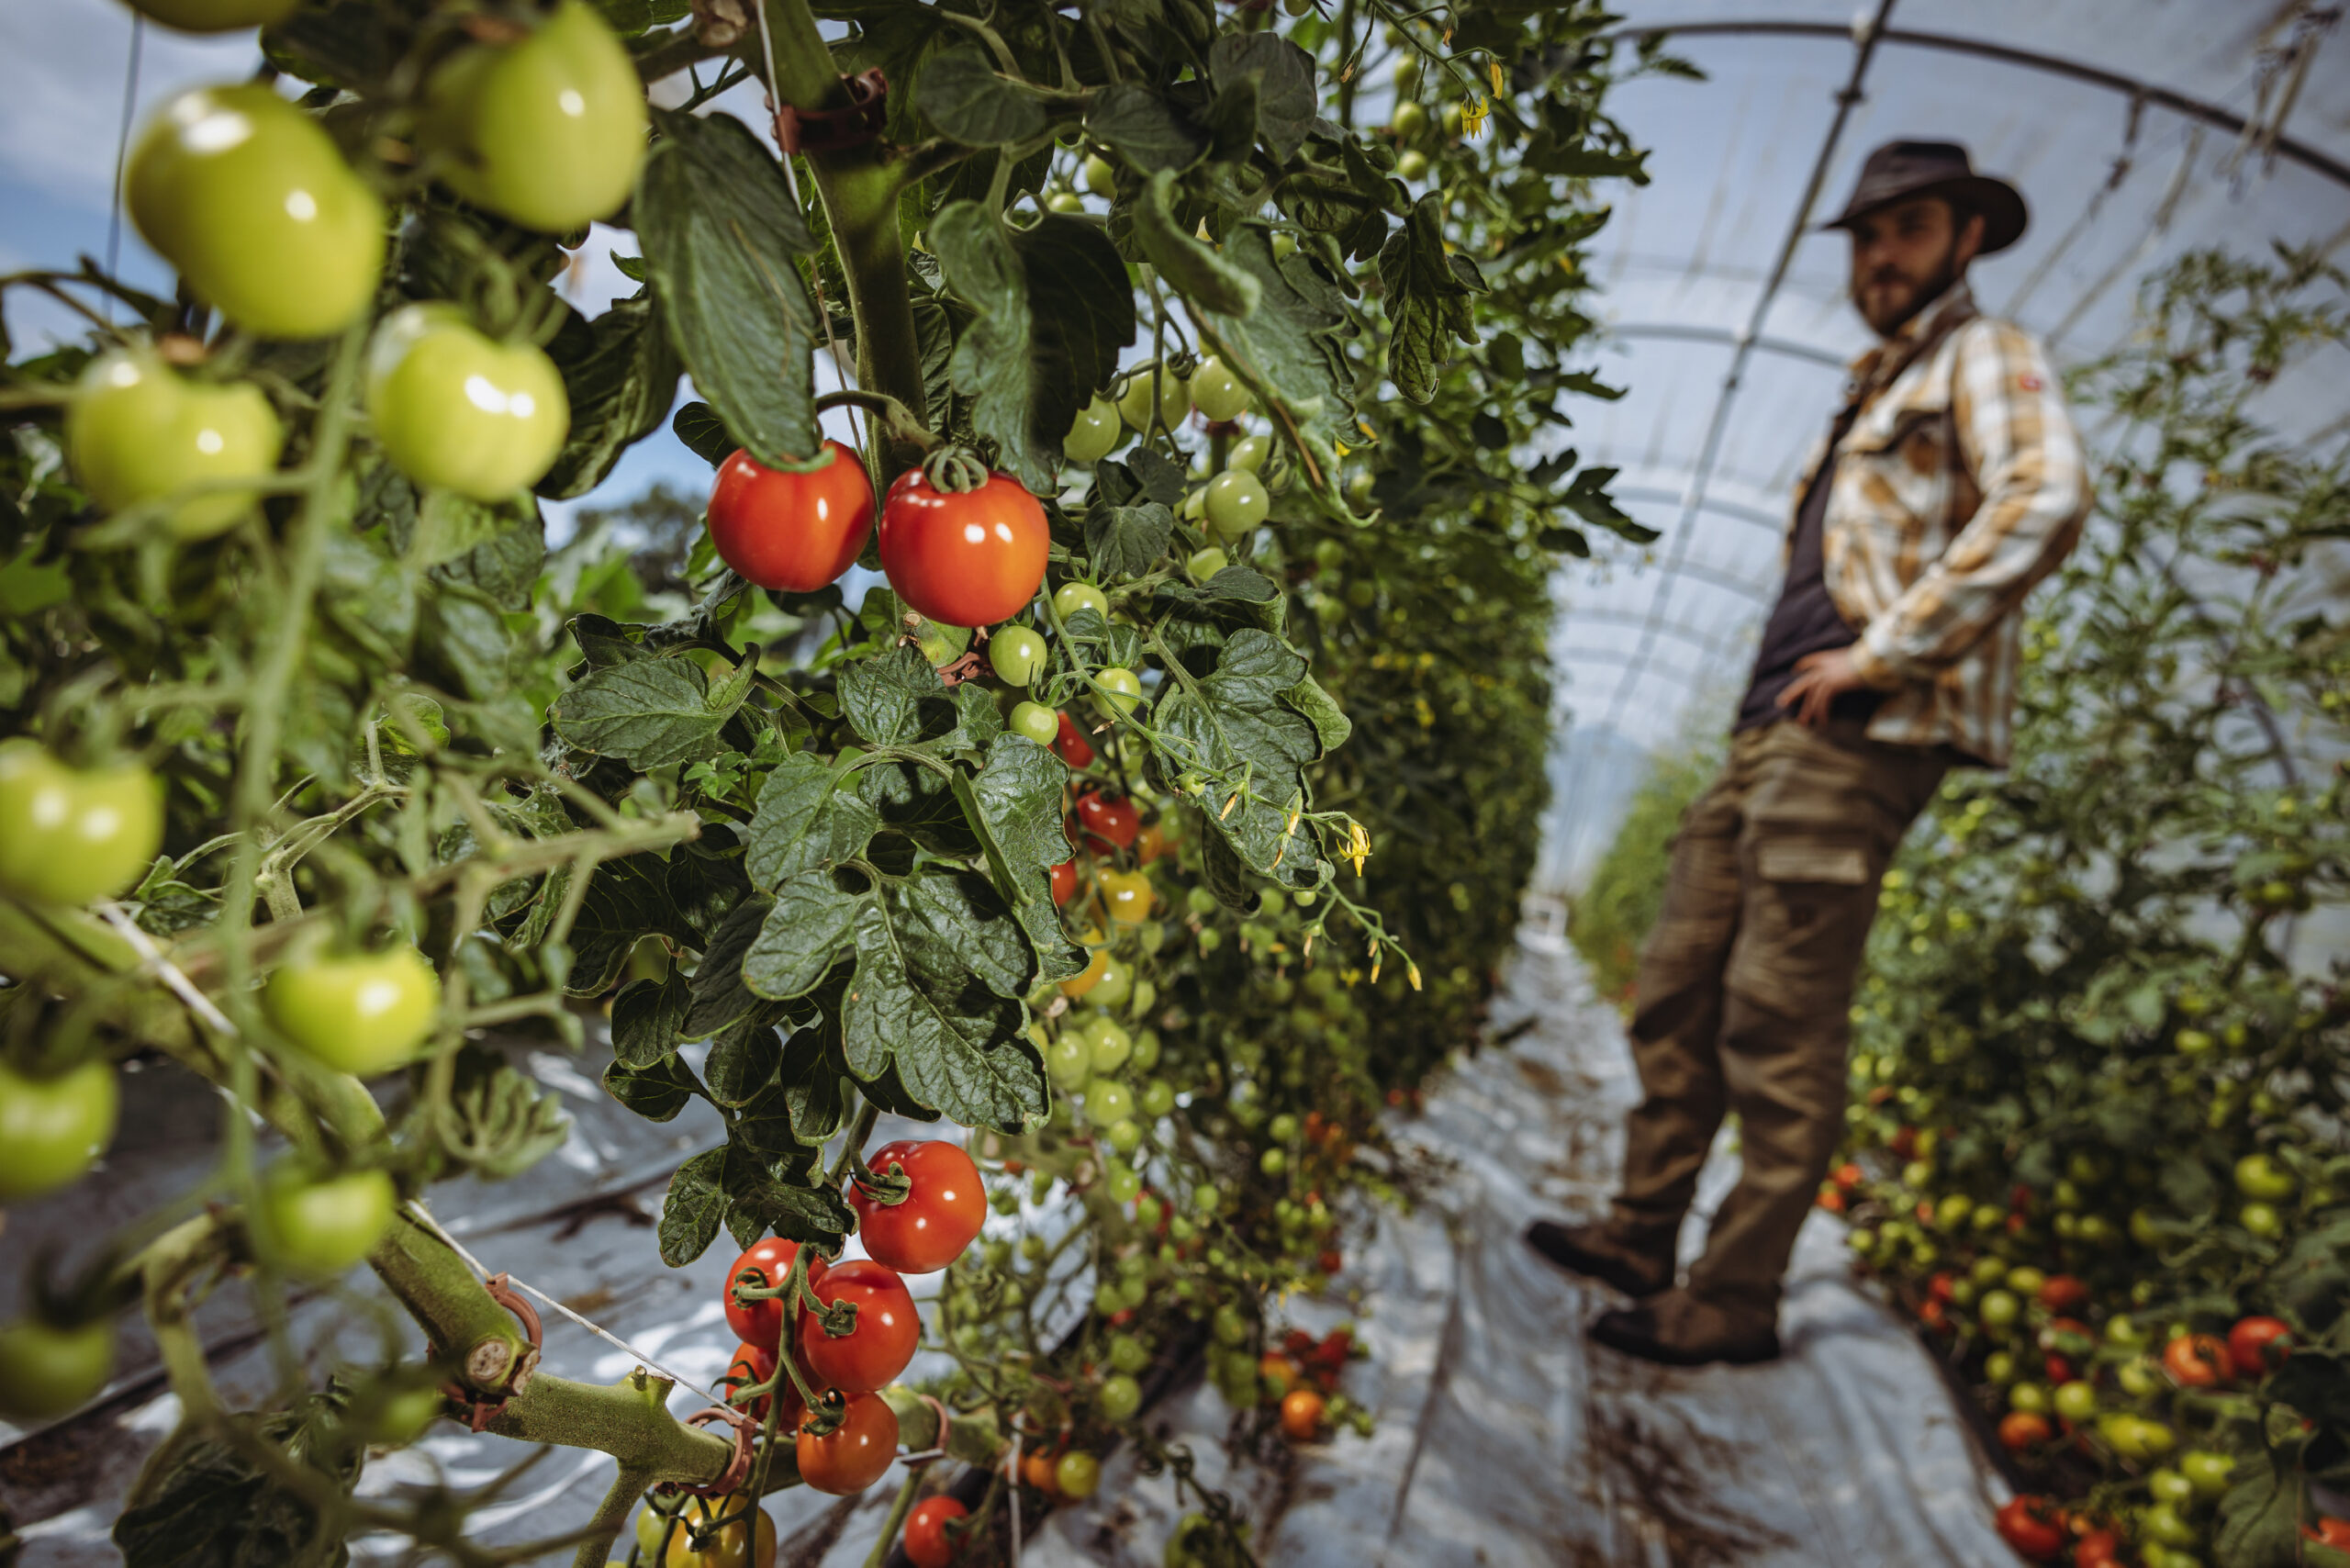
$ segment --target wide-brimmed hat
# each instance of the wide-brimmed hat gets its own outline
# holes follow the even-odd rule
[[[1951,142],[1897,140],[1881,145],[1870,153],[1843,210],[1822,229],[1848,228],[1857,218],[1913,196],[1941,194],[1984,218],[1984,234],[1978,253],[1991,253],[2011,245],[2024,231],[2028,219],[2027,206],[2019,190],[2003,180],[1974,172],[1966,148]]]

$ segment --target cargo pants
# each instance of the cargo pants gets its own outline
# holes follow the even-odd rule
[[[1742,1173],[1712,1221],[1706,1249],[1689,1273],[1689,1293],[1739,1319],[1774,1320],[1785,1266],[1843,1128],[1852,985],[1876,909],[1880,880],[1907,829],[1932,796],[1953,759],[1947,751],[1871,742],[1859,720],[1834,720],[1819,733],[1788,719],[1734,734],[1723,772],[1688,809],[1674,842],[1661,913],[1641,954],[1630,1040],[1645,1098],[1628,1115],[1624,1182],[1608,1223],[1617,1240],[1668,1261],[1711,1143],[1729,1109],[1740,1115]]]

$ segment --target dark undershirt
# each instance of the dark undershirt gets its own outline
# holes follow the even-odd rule
[[[1837,448],[1849,431],[1858,411],[1856,403],[1846,406],[1834,421],[1828,448],[1800,505],[1784,588],[1764,627],[1750,686],[1740,706],[1733,732],[1754,728],[1791,716],[1791,710],[1778,706],[1778,699],[1794,678],[1798,660],[1811,655],[1852,645],[1859,638],[1833,603],[1824,579],[1824,519]],[[1838,695],[1831,703],[1832,717],[1867,720],[1882,700],[1883,693],[1865,687]]]

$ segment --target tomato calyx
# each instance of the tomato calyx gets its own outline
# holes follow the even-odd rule
[[[934,489],[949,494],[968,493],[987,483],[991,474],[988,465],[969,448],[957,445],[938,447],[925,457],[922,465],[924,476]]]
[[[903,1204],[912,1193],[912,1183],[902,1164],[894,1159],[888,1161],[883,1170],[877,1171],[867,1166],[860,1155],[853,1157],[852,1179],[857,1190],[867,1200],[886,1207],[895,1207]]]

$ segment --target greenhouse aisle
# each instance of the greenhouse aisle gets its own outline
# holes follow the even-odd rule
[[[1351,1368],[1346,1390],[1378,1413],[1378,1432],[1307,1450],[1255,1474],[1215,1477],[1211,1467],[1229,1412],[1205,1390],[1178,1415],[1207,1478],[1248,1497],[1268,1562],[1288,1568],[1528,1564],[1895,1568],[2012,1564],[1990,1521],[2002,1485],[1983,1462],[1940,1377],[1908,1328],[1852,1282],[1836,1221],[1817,1213],[1799,1241],[1784,1322],[1787,1356],[1770,1367],[1669,1371],[1588,1346],[1580,1331],[1610,1294],[1572,1282],[1523,1248],[1518,1234],[1534,1216],[1594,1214],[1608,1191],[1617,1153],[1617,1117],[1636,1092],[1619,1021],[1594,993],[1572,952],[1521,946],[1494,1022],[1509,1045],[1486,1051],[1433,1084],[1424,1112],[1395,1128],[1427,1184],[1414,1215],[1382,1216],[1372,1246],[1355,1249],[1371,1360]],[[1055,1516],[1027,1566],[1154,1563],[1171,1513],[1170,1484],[1111,1468],[1098,1509]],[[1731,1179],[1735,1156],[1723,1147],[1708,1168],[1699,1207],[1709,1210]],[[1303,1326],[1324,1329],[1337,1315],[1292,1305]],[[1701,1219],[1684,1232],[1684,1257],[1703,1237]]]

